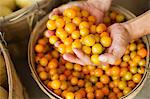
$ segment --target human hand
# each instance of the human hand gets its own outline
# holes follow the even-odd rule
[[[128,45],[131,40],[130,34],[129,33],[125,28],[123,23],[118,23],[111,25],[108,29],[108,31],[111,35],[112,40],[113,38],[112,44],[108,49],[108,53],[105,53],[99,56],[99,60],[102,62],[111,64],[115,64],[116,61],[122,57],[125,52]]]
[[[104,14],[108,9],[111,3],[111,0],[104,0],[106,1],[100,0],[96,0],[98,2],[96,3],[95,4],[95,0],[87,0],[89,1],[82,1],[72,2],[61,6],[55,9],[50,13],[49,18],[50,18],[54,15],[58,15],[63,13],[65,9],[69,8],[73,6],[78,6],[79,8],[87,10],[91,15],[95,16],[96,20],[97,18],[96,23],[98,23],[102,22]],[[67,53],[63,55],[64,59],[73,63],[77,63],[83,65],[94,65],[91,61],[90,57],[82,52],[81,50],[77,49],[73,49],[73,51],[75,54],[75,55]],[[47,37],[51,37],[49,36],[54,35],[56,34],[52,31],[48,31],[46,34]],[[61,41],[58,41],[54,44],[56,48],[57,47],[61,44]]]

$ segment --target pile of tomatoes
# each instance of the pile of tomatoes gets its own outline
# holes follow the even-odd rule
[[[55,15],[48,21],[47,25],[49,30],[44,31],[46,32],[51,31],[56,31],[56,35],[48,37],[43,34],[37,41],[35,47],[35,51],[36,57],[35,55],[36,69],[38,74],[43,83],[51,90],[56,94],[64,98],[69,99],[101,99],[105,98],[112,99],[117,99],[127,94],[132,91],[141,80],[145,70],[147,51],[145,46],[141,39],[136,40],[131,42],[128,47],[124,55],[121,59],[117,61],[115,65],[109,65],[103,66],[105,65],[89,66],[91,65],[86,66],[82,66],[78,64],[74,64],[64,60],[61,55],[67,52],[72,53],[72,48],[78,48],[82,49],[84,53],[91,55],[98,55],[102,53],[105,49],[111,45],[111,39],[106,31],[106,26],[105,24],[109,25],[115,22],[121,22],[125,20],[123,15],[113,11],[109,12],[104,19],[104,24],[102,23],[97,26],[93,23],[97,20],[92,16],[90,16],[88,12],[85,10],[80,11],[79,7],[74,7],[67,10],[68,12],[64,12],[64,16],[59,16]],[[50,44],[55,44],[59,39],[63,42],[57,49]],[[97,59],[94,59],[93,63],[98,63]],[[81,40],[85,38],[86,42]],[[76,11],[78,12],[74,12],[74,8]],[[51,23],[56,25],[50,25]],[[78,15],[83,17],[78,17]],[[70,14],[66,14],[69,12]]]
[[[103,54],[102,53],[105,49],[106,48],[110,46],[111,44],[112,39],[109,37],[109,33],[105,31],[108,29],[107,28],[105,24],[103,23],[96,25],[96,19],[94,16],[90,15],[88,11],[84,10],[82,10],[76,6],[72,6],[72,7],[65,10],[63,14],[64,15],[54,15],[49,19],[47,23],[47,27],[49,31],[54,32],[55,35],[49,37],[50,44],[54,44],[58,42],[58,41],[63,42],[58,46],[58,50],[61,54],[68,53],[73,53],[72,49],[74,48],[81,49],[83,52],[91,57],[91,61],[95,64],[99,65],[100,63],[98,60],[98,58],[99,54]]]

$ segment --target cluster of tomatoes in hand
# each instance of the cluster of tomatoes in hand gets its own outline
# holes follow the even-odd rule
[[[96,19],[94,16],[90,15],[88,11],[84,10],[82,10],[76,6],[72,6],[72,7],[65,10],[62,15],[54,15],[49,19],[47,23],[47,27],[49,31],[54,32],[55,35],[50,36],[49,39],[50,43],[53,44],[58,43],[56,42],[61,42],[58,46],[58,50],[61,54],[68,53],[72,53],[73,55],[73,50],[74,48],[81,49],[83,52],[91,57],[91,61],[95,64],[99,65],[100,63],[98,59],[98,56],[103,53],[104,50],[111,45],[112,40],[109,36],[109,33],[106,32],[107,28],[105,24],[101,23],[97,25],[96,24]]]
[[[111,39],[106,31],[106,27],[105,24],[110,20],[109,24],[115,21],[122,22],[124,19],[122,15],[115,12],[109,12],[108,16],[104,17],[104,24],[94,25],[96,19],[92,16],[85,10],[81,10],[77,7],[67,9],[64,13],[64,16],[53,15],[47,24],[49,30],[53,33],[55,32],[56,35],[52,35],[49,37],[44,35],[39,38],[35,46],[35,54],[36,52],[35,60],[37,68],[37,72],[40,78],[45,85],[56,94],[64,98],[69,99],[101,99],[105,98],[112,99],[117,99],[127,94],[132,91],[141,80],[145,70],[147,51],[144,44],[141,39],[139,39],[130,43],[124,55],[121,59],[117,61],[115,65],[101,65],[93,66],[89,65],[87,66],[83,66],[65,61],[62,57],[62,53],[73,53],[71,48],[77,48],[82,49],[82,51],[90,56],[91,55],[92,62],[99,63],[97,56],[102,53],[105,49],[111,45]],[[59,44],[58,48],[51,45],[59,41],[63,42]]]

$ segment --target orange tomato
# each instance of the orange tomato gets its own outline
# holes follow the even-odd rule
[[[44,50],[44,46],[40,44],[37,44],[35,47],[35,51],[39,53],[43,52]]]
[[[40,64],[43,66],[47,66],[48,62],[47,58],[44,57],[40,59]]]
[[[90,28],[90,33],[94,33],[92,34],[96,33],[96,25],[91,25]]]
[[[102,99],[104,96],[104,92],[103,94],[102,90],[96,90],[95,93],[96,98],[98,99]]]
[[[123,91],[123,94],[126,95],[132,90],[130,87],[126,87]]]
[[[127,85],[128,83],[128,87],[133,88],[137,85],[131,80],[132,81],[128,81]]]
[[[98,68],[96,69],[95,70],[95,76],[99,77],[103,75],[103,70],[99,68]]]
[[[94,99],[94,97],[95,97],[93,92],[89,92],[88,94],[87,92],[87,98],[90,99]]]
[[[71,80],[71,84],[73,85],[77,85],[78,83],[78,78],[76,77],[72,77]]]
[[[46,80],[48,78],[48,74],[44,71],[43,71],[39,73],[39,76],[41,80]]]
[[[48,66],[50,69],[55,68],[57,68],[58,64],[58,63],[57,59],[53,58],[48,64]]]
[[[58,47],[58,51],[62,54],[66,53],[65,52],[65,50],[66,46],[64,44],[60,44]]]
[[[79,25],[79,29],[85,28],[89,28],[90,26],[88,22],[84,21],[82,21]]]
[[[96,31],[97,33],[101,33],[105,31],[106,29],[106,25],[102,23],[100,24],[96,27]]]
[[[82,10],[81,13],[83,17],[88,17],[89,16],[89,12],[86,10]]]
[[[85,81],[83,80],[78,80],[78,85],[79,87],[83,87],[85,83]]]
[[[85,89],[87,93],[92,92],[94,92],[94,88],[91,86],[87,87]]]
[[[104,87],[101,89],[104,94],[105,95],[109,95],[110,90],[109,89],[108,87]]]
[[[111,75],[115,76],[120,75],[120,68],[117,66],[113,66],[111,69]]]
[[[126,88],[127,86],[126,81],[120,81],[118,84],[118,88],[122,90]]]
[[[72,19],[77,16],[77,12],[73,9],[71,8],[69,8],[65,10],[63,14],[63,15]]]
[[[47,24],[46,24],[48,29],[51,30],[55,30],[56,29],[56,25],[55,21],[51,20],[48,20]]]
[[[76,48],[81,49],[82,45],[79,39],[78,39],[74,40],[74,42],[72,44],[72,48]]]
[[[74,17],[72,21],[75,25],[79,26],[80,22],[81,24],[82,19],[79,17],[75,17],[75,19]]]
[[[138,63],[140,62],[141,58],[139,55],[137,55],[133,58],[133,62]]]
[[[88,16],[88,21],[94,23],[96,22],[96,18],[93,16]]]
[[[72,44],[73,40],[71,37],[69,37],[64,40],[64,44],[67,46]]]
[[[84,46],[83,45],[82,50],[85,54],[91,54],[91,48],[88,46]]]
[[[105,75],[103,75],[100,77],[100,81],[105,84],[108,84],[110,80],[109,76]]]
[[[139,83],[141,81],[142,77],[142,75],[140,74],[136,74],[132,76],[134,77],[132,79],[135,83]]]
[[[56,19],[55,23],[57,28],[63,28],[65,24],[65,21],[61,18],[57,18],[59,19]]]
[[[142,48],[138,50],[137,53],[137,54],[143,58],[145,58],[147,55],[147,50],[144,48]]]
[[[64,98],[69,99],[74,99],[74,95],[75,97],[74,93],[70,92],[67,92],[65,96],[67,96]]]
[[[77,29],[76,31],[72,32],[71,37],[74,39],[79,39],[80,37],[80,33]]]
[[[65,26],[65,31],[71,34],[72,32],[76,30],[76,25],[73,23],[67,23]]]
[[[82,69],[81,65],[77,64],[74,64],[74,70],[77,71],[81,71]]]
[[[96,85],[96,87],[100,89],[100,88],[104,88],[102,87],[104,86],[102,82],[97,82]]]

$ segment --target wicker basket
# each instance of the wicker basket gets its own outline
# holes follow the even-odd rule
[[[54,99],[59,98],[61,99],[61,97],[59,97],[59,96],[55,94],[51,91],[43,84],[38,76],[37,72],[36,71],[34,58],[35,56],[34,47],[36,43],[37,40],[46,28],[46,23],[48,19],[48,15],[46,16],[39,22],[38,23],[35,27],[30,37],[29,43],[28,46],[28,60],[29,64],[32,74],[32,75],[34,79],[42,90],[44,90],[42,91],[50,97],[50,98]],[[141,81],[140,82],[128,95],[122,97],[122,99],[133,99],[133,97],[135,97],[137,93],[141,90],[143,86],[146,81],[148,75],[148,71],[147,71],[149,67],[149,42],[147,36],[145,36],[142,38],[147,47],[148,53],[146,60],[147,60],[146,69]],[[115,11],[119,12],[125,15],[128,21],[129,20],[133,18],[136,18],[134,17],[136,16],[127,10],[117,5],[112,5],[111,9]]]
[[[0,32],[2,32],[4,33],[4,37],[5,39],[8,43],[8,49],[11,50],[10,54],[13,59],[21,59],[25,58],[27,54],[26,55],[27,49],[27,43],[31,32],[33,27],[34,27],[35,23],[39,20],[50,11],[50,10],[56,6],[59,6],[60,4],[68,2],[70,0],[40,0],[42,1],[36,2],[31,6],[21,9],[9,15],[4,17],[0,17]],[[15,50],[14,48],[15,46]]]
[[[18,40],[16,41],[21,41],[26,39],[27,40],[29,36],[32,29],[37,21],[39,20],[50,11],[53,7],[58,5],[63,2],[64,3],[70,0],[61,0],[61,3],[60,0],[42,0],[38,2],[36,2],[31,6],[21,9],[9,15],[4,17],[0,17],[0,31],[5,33],[5,40],[8,42],[14,41]]]
[[[0,37],[0,51],[4,57],[7,74],[8,84],[8,91],[9,89],[8,94],[9,92],[8,97],[8,99],[28,99],[27,93],[25,91],[17,75],[13,64],[9,55],[9,53],[6,47],[4,45],[6,44],[3,44],[3,38],[2,41]]]

